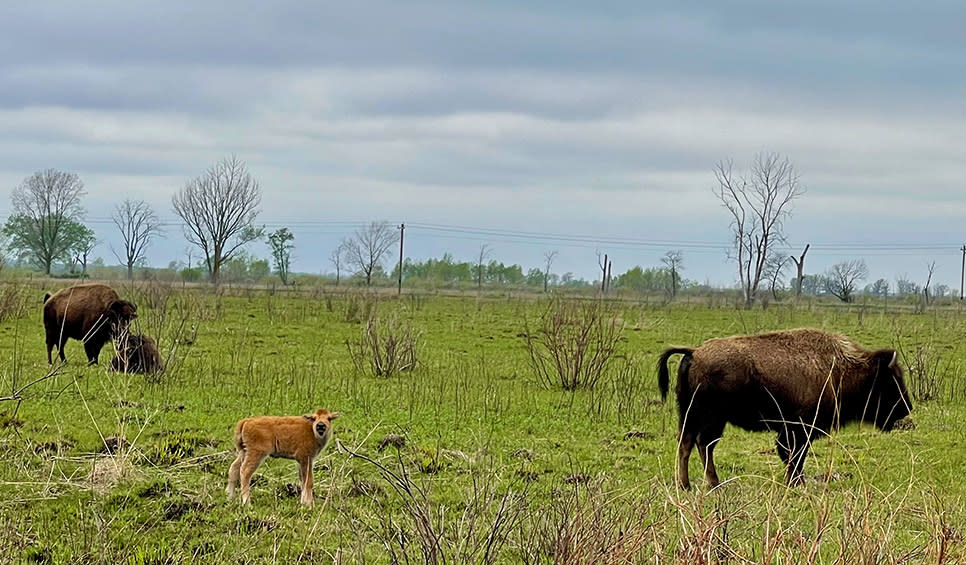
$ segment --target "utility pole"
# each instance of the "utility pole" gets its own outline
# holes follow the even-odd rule
[[[960,298],[961,302],[964,298],[964,278],[966,278],[966,245],[963,245],[961,251],[963,252],[963,256],[961,272]]]
[[[402,282],[403,264],[403,248],[404,236],[405,224],[401,223],[399,227],[400,231],[400,245],[399,252],[398,275],[398,287],[397,294],[401,295]]]

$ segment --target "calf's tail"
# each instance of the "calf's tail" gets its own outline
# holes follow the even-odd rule
[[[672,355],[681,354],[685,356],[683,363],[690,360],[691,355],[693,354],[694,348],[678,347],[673,347],[664,351],[660,357],[658,363],[658,383],[661,393],[662,401],[666,400],[669,387],[669,372],[667,366],[667,361]]]
[[[234,443],[236,450],[240,452],[244,451],[245,447],[243,437],[243,428],[248,419],[243,419],[237,423],[234,433]]]

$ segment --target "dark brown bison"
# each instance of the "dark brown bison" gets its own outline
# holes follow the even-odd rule
[[[90,364],[96,364],[103,345],[124,330],[132,319],[136,318],[136,307],[133,303],[120,299],[117,293],[107,285],[99,284],[82,284],[60,290],[52,295],[48,294],[44,296],[44,321],[48,363],[52,363],[51,351],[54,346],[58,347],[60,360],[65,362],[64,347],[68,338],[82,340]]]
[[[152,338],[142,334],[132,334],[124,332],[115,341],[117,352],[110,365],[111,371],[133,373],[157,373],[163,370],[163,362],[156,343]]]
[[[812,441],[849,422],[866,421],[887,432],[911,411],[911,405],[894,349],[870,351],[844,336],[811,329],[796,329],[758,335],[711,339],[696,348],[676,347],[668,349],[659,357],[658,380],[663,399],[667,395],[669,380],[667,361],[674,354],[683,354],[678,373],[677,393],[679,416],[678,478],[682,488],[689,489],[688,463],[693,446],[697,445],[705,470],[706,481],[712,488],[719,483],[712,453],[727,422],[752,431],[777,431],[777,454],[786,465],[785,483],[801,482],[803,474],[803,464]]]

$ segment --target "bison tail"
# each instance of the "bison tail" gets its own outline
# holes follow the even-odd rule
[[[49,293],[45,293],[45,295],[43,299],[43,303],[46,303],[51,296],[51,294]]]
[[[673,355],[678,354],[684,354],[687,358],[691,356],[694,350],[693,348],[678,347],[674,347],[666,350],[660,357],[658,363],[658,383],[661,393],[662,401],[666,400],[667,395],[669,388],[669,372],[667,366],[668,359]]]
[[[243,428],[248,419],[243,419],[237,423],[234,433],[234,443],[236,450],[240,452],[244,450],[245,448],[243,437]]]

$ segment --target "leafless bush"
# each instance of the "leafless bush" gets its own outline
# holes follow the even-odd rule
[[[417,351],[420,335],[409,322],[400,320],[394,315],[386,319],[370,316],[359,340],[346,340],[346,345],[353,363],[358,371],[365,372],[367,368],[376,376],[389,377],[414,368],[417,363]]]
[[[346,294],[345,321],[349,323],[357,323],[366,320],[370,320],[374,315],[377,310],[378,302],[378,296],[372,293],[363,293],[351,292]]]
[[[444,504],[435,500],[427,489],[414,481],[399,451],[393,468],[359,453],[350,450],[336,440],[341,450],[376,467],[382,477],[399,499],[402,507],[402,520],[396,520],[384,515],[382,527],[377,531],[391,563],[481,563],[488,564],[497,562],[506,545],[508,533],[513,531],[526,510],[526,491],[522,490],[518,492],[508,488],[502,493],[497,489],[495,475],[488,472],[474,474],[472,489],[467,495],[461,512],[449,512]]]
[[[616,351],[624,324],[602,300],[587,301],[567,300],[555,296],[550,302],[539,322],[539,327],[532,331],[527,323],[525,330],[525,337],[531,365],[538,377],[551,386],[558,384],[566,390],[574,390],[580,388],[592,388],[603,376]]]
[[[916,401],[925,401],[938,399],[943,392],[947,390],[947,376],[950,371],[951,364],[949,360],[944,360],[939,352],[929,344],[918,344],[912,352],[907,354],[906,350],[900,346],[900,353],[904,364],[907,368],[908,376],[907,380],[910,393]]]
[[[646,562],[648,553],[653,558],[662,556],[663,531],[659,528],[660,524],[648,516],[652,504],[661,504],[655,497],[630,506],[615,503],[617,495],[605,492],[594,480],[586,486],[568,486],[556,491],[548,505],[530,509],[523,527],[516,529],[518,557],[522,563],[584,563],[605,564]]]
[[[25,316],[28,311],[27,291],[25,293],[25,286],[13,284],[3,284],[0,290],[0,322]],[[38,305],[40,300],[37,300]]]

